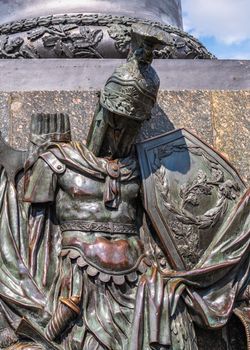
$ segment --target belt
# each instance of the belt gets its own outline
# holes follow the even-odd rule
[[[138,230],[135,224],[127,224],[108,222],[93,222],[89,221],[73,220],[75,221],[66,222],[61,224],[60,226],[61,232],[68,231],[82,231],[99,232],[116,233],[137,234]]]

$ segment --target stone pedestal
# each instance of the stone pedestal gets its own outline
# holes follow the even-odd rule
[[[204,60],[200,61],[186,60],[157,60],[154,64],[161,80],[161,86],[157,105],[154,110],[152,120],[145,123],[139,139],[145,139],[178,128],[185,127],[220,152],[231,161],[245,181],[250,184],[250,161],[249,157],[250,149],[249,103],[250,99],[250,61],[234,61]],[[26,148],[28,140],[29,122],[32,114],[39,112],[65,112],[69,114],[73,129],[73,137],[78,140],[86,138],[97,100],[97,95],[114,68],[123,61],[117,60],[60,60],[26,60],[22,61],[4,60],[0,61],[0,69],[3,73],[0,83],[0,124],[3,135],[15,148]]]

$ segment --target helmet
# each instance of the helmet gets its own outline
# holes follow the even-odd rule
[[[155,104],[160,83],[158,75],[150,64],[152,60],[149,62],[143,59],[142,51],[146,49],[150,57],[153,56],[153,50],[158,46],[166,45],[166,40],[165,33],[158,28],[150,26],[146,24],[137,24],[132,26],[132,54],[126,63],[116,69],[106,83],[104,89],[101,91],[100,100],[101,105],[108,110],[118,115],[127,117],[139,121],[143,121],[150,118],[152,108]]]
[[[143,121],[150,118],[152,109],[156,101],[160,82],[157,74],[151,65],[154,49],[166,45],[167,40],[164,32],[157,27],[151,26],[147,24],[134,24],[132,28],[131,52],[126,63],[115,69],[113,73],[106,83],[100,95],[100,100],[87,139],[87,146],[95,155],[99,155],[105,148],[107,141],[109,130],[113,128],[113,125],[120,126],[116,129],[121,129],[121,124],[124,123],[123,130],[125,127],[130,128],[129,132],[130,140],[126,136],[126,141],[127,145],[132,144]],[[126,149],[121,145],[124,140],[118,139],[119,145],[120,149]],[[134,122],[128,122],[129,120]]]
[[[138,62],[134,60],[130,60],[125,64],[116,69],[112,75],[108,80],[104,88],[101,93],[100,102],[103,107],[116,114],[140,121],[143,121],[150,118],[151,111],[156,101],[159,85],[159,79],[154,69],[150,66],[141,67],[145,69],[138,70]]]

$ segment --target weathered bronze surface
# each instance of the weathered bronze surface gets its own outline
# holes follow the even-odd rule
[[[10,349],[113,350],[199,350],[194,325],[209,330],[221,328],[229,323],[231,316],[242,323],[245,330],[247,349],[249,349],[249,240],[250,232],[249,207],[250,195],[237,173],[226,160],[186,130],[177,130],[146,141],[134,147],[135,138],[144,120],[149,118],[159,87],[159,78],[151,65],[154,49],[163,47],[167,40],[165,32],[145,24],[132,26],[132,44],[127,63],[116,69],[102,90],[86,146],[81,142],[72,142],[68,116],[60,113],[34,115],[32,119],[29,150],[18,153],[4,143],[0,144],[1,163],[0,178],[0,348]],[[236,334],[230,334],[226,337],[228,350],[244,350],[244,341],[235,346]],[[13,154],[15,162],[12,169],[10,163]]]
[[[129,2],[125,0],[73,0],[69,1],[53,0],[36,0],[35,2],[32,0],[1,0],[0,5],[0,24],[20,20],[26,18],[32,18],[42,16],[47,16],[52,14],[73,13],[80,13],[78,12],[89,14],[95,13],[106,14],[110,14],[118,16],[135,15],[139,18],[149,19],[153,21],[157,20],[165,24],[174,26],[182,29],[182,21],[181,0],[157,0],[153,1],[143,0],[130,0]]]
[[[200,42],[182,30],[181,0],[157,0],[153,1],[141,0],[95,0],[82,1],[78,0],[67,1],[55,0],[37,0],[35,3],[31,0],[0,1],[0,58],[10,59],[21,58],[123,58],[127,56],[131,39],[131,25],[135,23],[148,24],[159,27],[168,34],[168,39],[163,48],[155,52],[156,58],[214,58]]]
[[[173,26],[144,19],[139,19],[135,17],[107,15],[103,14],[79,13],[71,14],[67,14],[57,15],[42,16],[31,18],[25,18],[4,24],[0,23],[0,58],[8,59],[59,58],[125,58],[128,53],[131,40],[132,25],[136,23],[146,24],[150,24],[157,27],[161,30],[165,31],[168,39],[163,47],[154,53],[156,58],[207,59],[215,58],[197,39],[180,29]]]
[[[165,247],[165,253],[171,260],[174,267],[179,270],[186,269],[192,269],[198,262],[210,245],[217,231],[215,228],[227,221],[238,200],[247,189],[235,170],[218,154],[186,130],[178,130],[141,143],[137,147],[144,188],[144,205],[162,240]]]

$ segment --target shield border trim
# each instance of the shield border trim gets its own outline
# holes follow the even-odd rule
[[[151,173],[152,173],[150,164],[146,153],[154,148],[156,148],[162,144],[162,138],[168,135],[168,143],[175,141],[181,138],[185,138],[204,150],[212,157],[219,161],[220,165],[228,171],[234,178],[236,177],[240,180],[242,188],[246,188],[246,186],[236,170],[229,162],[226,158],[217,151],[213,149],[207,144],[201,140],[195,135],[184,128],[180,128],[146,140],[136,144],[137,154],[140,154],[139,161],[143,185],[144,207],[153,225],[162,244],[162,247],[169,261],[172,268],[176,270],[187,270],[184,261],[179,252],[171,233],[171,229],[167,225],[162,217],[160,210],[158,209],[155,191],[151,191],[147,189],[153,188]],[[150,199],[151,206],[149,211],[149,198],[147,198],[147,193],[150,192],[152,196]],[[146,163],[146,167],[142,165]]]

